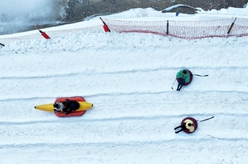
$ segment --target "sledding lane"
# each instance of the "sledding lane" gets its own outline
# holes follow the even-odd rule
[[[164,142],[174,140],[200,140],[209,137],[216,138],[221,140],[230,141],[238,139],[243,140],[248,140],[246,132],[248,115],[243,116],[239,114],[229,115],[224,114],[216,116],[214,119],[204,122],[198,122],[200,129],[190,136],[187,134],[175,134],[173,128],[179,125],[181,120],[180,117],[139,117],[116,119],[83,120],[79,121],[79,120],[64,119],[64,121],[42,122],[34,122],[23,124],[1,124],[0,127],[1,134],[0,139],[5,142],[1,144],[4,147],[14,147],[26,145],[34,145],[38,144],[45,145],[64,143],[67,138],[66,144],[74,144],[78,143],[83,144],[92,144],[113,143],[117,144],[120,143]],[[61,133],[65,128],[67,132]],[[232,129],[232,133],[230,135],[230,129]],[[43,134],[45,130],[47,134]],[[73,141],[69,139],[73,137]],[[239,119],[235,118],[239,117]]]
[[[186,159],[193,158],[196,162],[211,157],[208,162],[216,162],[216,160],[231,161],[240,161],[240,156],[245,157],[246,150],[248,147],[246,143],[248,139],[246,133],[247,122],[244,124],[248,118],[240,115],[228,116],[223,115],[207,122],[199,124],[199,129],[193,134],[189,135],[184,133],[174,134],[172,127],[178,124],[179,119],[174,117],[168,118],[148,118],[144,119],[140,118],[116,120],[69,122],[65,119],[59,123],[53,122],[48,123],[44,122],[29,124],[9,125],[4,128],[0,124],[0,130],[4,133],[0,136],[0,140],[5,141],[1,145],[0,153],[5,157],[2,161],[7,164],[9,163],[8,159],[12,156],[24,152],[28,152],[28,156],[23,154],[22,162],[30,163],[34,160],[40,159],[56,163],[79,159],[85,162],[101,163],[108,159],[105,155],[112,154],[116,154],[115,158],[119,160],[124,156],[123,161],[128,162],[127,157],[134,153],[137,158],[133,159],[131,163],[138,162],[138,158],[148,158],[152,153],[152,157],[149,161],[158,157],[163,154],[162,158],[170,158],[171,163],[177,163],[174,158]],[[192,156],[202,155],[202,159],[188,157],[189,151]],[[220,157],[223,153],[228,154],[228,158],[222,159]],[[62,157],[64,151],[67,152],[66,158]],[[43,157],[36,155],[37,150]],[[227,120],[221,123],[217,120]],[[110,163],[115,163],[115,160],[111,160]],[[229,129],[233,129],[231,135]],[[228,150],[231,145],[232,151]],[[220,152],[219,149],[227,151]],[[74,152],[80,152],[80,155],[76,153]],[[57,157],[54,160],[54,154]],[[208,156],[204,156],[207,152]],[[195,151],[196,149],[202,151]],[[60,133],[66,130],[66,132]],[[234,150],[238,150],[238,153]],[[236,119],[238,117],[241,119]]]
[[[172,84],[175,78],[176,70],[159,70],[157,71],[151,71],[119,73],[117,72],[109,74],[74,74],[67,76],[59,76],[39,78],[34,78],[4,79],[1,80],[2,88],[3,92],[0,93],[1,100],[15,99],[20,97],[24,98],[43,97],[54,97],[70,95],[97,95],[101,94],[136,93],[145,92],[158,93],[171,91]],[[214,70],[203,69],[210,75],[206,77],[199,77],[195,76],[192,84],[188,87],[184,87],[181,91],[193,91],[204,92],[209,91],[232,92],[247,92],[244,89],[248,87],[248,83],[242,73],[244,69],[240,68],[241,69],[218,69],[218,73]],[[235,76],[222,76],[227,70],[229,74],[235,74]],[[217,84],[215,85],[206,85],[208,84]],[[173,87],[176,88],[176,83]],[[9,93],[7,95],[3,93]]]
[[[70,144],[32,145],[26,145],[21,147],[22,151],[20,151],[20,147],[0,149],[0,153],[5,157],[1,160],[6,164],[11,164],[15,161],[15,163],[20,164],[18,160],[9,160],[16,153],[21,155],[22,157],[21,161],[25,163],[31,163],[35,160],[37,164],[43,164],[44,162],[56,164],[65,163],[76,163],[79,161],[82,163],[92,163],[97,164],[108,163],[112,164],[121,163],[140,163],[141,158],[143,160],[142,164],[161,164],[156,160],[165,161],[170,161],[171,164],[177,164],[179,159],[185,161],[193,161],[196,163],[243,163],[246,156],[247,145],[247,141],[237,139],[235,142],[229,142],[209,137],[199,140],[174,140],[171,142],[157,142],[121,143],[85,144],[78,143],[74,144]],[[239,150],[239,154],[235,154],[235,150]],[[108,156],[114,157],[109,160]],[[67,151],[66,155],[62,153]],[[191,162],[183,162],[188,164]],[[219,151],[220,149],[226,151]],[[39,151],[39,154],[35,153]],[[227,157],[221,158],[227,155]],[[134,155],[137,158],[133,158]],[[29,155],[26,154],[28,151]],[[48,150],[50,151],[43,151]]]

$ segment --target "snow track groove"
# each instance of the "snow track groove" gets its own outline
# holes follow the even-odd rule
[[[69,146],[74,147],[82,146],[86,147],[91,146],[109,146],[109,145],[118,147],[119,146],[131,146],[150,145],[159,145],[168,143],[172,144],[176,142],[180,143],[184,143],[193,144],[197,141],[198,142],[209,142],[213,141],[215,142],[219,141],[226,142],[231,141],[235,141],[239,142],[238,144],[247,142],[247,138],[241,138],[243,137],[237,138],[231,138],[231,139],[227,137],[225,138],[220,138],[214,137],[209,135],[207,138],[203,138],[183,139],[177,140],[179,139],[171,139],[152,141],[153,140],[142,141],[138,141],[118,142],[100,142],[102,143],[96,142],[85,142],[87,143],[80,142],[60,143],[62,142],[52,143],[44,143],[24,144],[11,144],[1,145],[1,148],[12,148],[16,149],[21,148],[28,149],[34,147],[49,147],[51,148],[56,147],[56,148]]]
[[[3,97],[7,98],[16,95],[23,97],[27,95],[43,96],[47,96],[46,92],[42,93],[45,88],[51,92],[50,96],[54,95],[55,98],[57,93],[59,95],[66,94],[72,90],[79,91],[84,95],[88,95],[90,94],[94,95],[98,94],[99,88],[101,88],[101,93],[110,94],[113,92],[117,94],[123,92],[123,88],[125,88],[125,92],[133,93],[146,92],[148,93],[151,92],[157,93],[162,92],[169,91],[175,77],[174,71],[164,71],[148,72],[135,72],[112,74],[83,74],[70,76],[41,78],[32,78],[28,80],[24,78],[14,79],[6,79],[2,80],[2,90],[3,90],[0,94],[0,100]],[[195,91],[237,91],[244,92],[244,88],[248,87],[248,83],[242,73],[243,69],[236,69],[227,71],[231,74],[235,74],[237,76],[229,76],[224,79],[221,77],[217,78],[215,71],[211,70],[205,71],[212,75],[208,77],[194,77],[192,84],[196,83],[197,84],[190,87],[186,87],[182,90]],[[65,88],[59,88],[53,85],[54,81],[56,81],[57,86],[63,86],[68,79],[72,79],[69,86]],[[206,83],[216,83],[215,86],[202,87]],[[227,70],[218,70],[219,74],[223,74]],[[230,85],[236,88],[229,89]],[[222,81],[224,80],[229,82],[223,83]],[[134,83],[129,83],[130,79]],[[10,93],[7,95],[5,95],[6,92]],[[39,94],[35,95],[38,91]],[[137,80],[137,75],[139,77]],[[161,78],[156,78],[158,76]],[[175,84],[174,88],[177,86]],[[25,91],[22,89],[25,88]],[[142,82],[142,86],[140,85]]]
[[[26,79],[24,80],[43,78],[48,78],[65,77],[87,75],[94,73],[94,75],[113,74],[135,73],[144,72],[155,72],[167,70],[173,71],[175,72],[182,68],[180,67],[172,67],[166,66],[168,67],[160,67],[155,69],[153,68],[144,68],[128,70],[122,70],[108,71],[102,72],[104,71],[97,72],[94,70],[87,70],[79,72],[63,73],[43,74],[37,75],[32,74],[28,75],[24,74],[25,75],[11,76],[9,75],[0,77],[1,80],[5,80],[11,79],[15,80],[16,79]],[[219,70],[228,71],[231,69],[238,69],[241,71],[244,69],[248,69],[248,67],[246,66],[241,67],[236,66],[230,67],[217,67],[219,68],[213,67],[197,67],[191,66],[191,70],[199,70],[204,71],[202,73],[204,76],[206,72],[212,72],[217,69]],[[196,73],[197,75],[197,72],[192,72],[193,74]],[[208,75],[211,76],[211,75],[212,74]]]
[[[165,120],[173,118],[176,119],[183,118],[187,116],[187,114],[183,114],[181,115],[155,115],[138,117],[138,116],[117,117],[113,118],[114,117],[107,117],[97,118],[95,119],[93,118],[72,120],[66,120],[66,122],[73,123],[84,122],[88,123],[101,122],[110,122],[111,124],[111,121],[136,120],[141,120],[145,121],[148,120],[152,120],[165,119]],[[18,121],[12,122],[14,121],[4,121],[0,122],[0,127],[5,128],[7,128],[7,126],[24,125],[27,125],[34,126],[37,124],[45,124],[62,123],[65,121],[56,119],[52,120],[53,119],[46,119],[42,120],[36,120],[22,121]],[[222,113],[215,113],[215,118],[226,116],[224,117],[246,117],[244,118],[248,117],[248,114],[242,114],[228,113],[230,114]],[[203,119],[208,118],[212,116],[211,113],[190,113],[191,116],[193,116],[197,118],[202,118],[196,120],[199,121]]]
[[[150,91],[138,92],[120,92],[104,93],[86,94],[82,94],[76,96],[82,96],[86,98],[95,98],[95,97],[99,98],[106,96],[104,97],[121,96],[129,96],[131,97],[135,95],[145,96],[150,95],[150,96],[155,95],[160,95],[162,96],[171,93],[175,91],[175,88],[174,90],[166,88],[164,91],[159,91],[155,92]],[[247,91],[228,90],[218,90],[220,91],[212,90],[200,91],[189,89],[189,93],[186,94],[198,95],[205,94],[207,95],[212,94],[218,94],[216,95],[223,94],[221,95],[229,94],[238,95],[238,93],[241,97],[245,97],[247,93]],[[58,96],[49,97],[45,96],[41,96],[33,97],[26,96],[26,97],[19,98],[19,97],[6,98],[0,99],[0,101],[4,102],[7,101],[29,101],[34,100],[32,101],[41,100],[46,100],[51,99],[52,101],[58,97]],[[177,95],[178,94],[174,94],[173,96]],[[245,101],[245,98],[244,99]]]

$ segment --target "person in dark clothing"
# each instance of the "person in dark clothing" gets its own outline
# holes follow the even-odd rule
[[[67,98],[65,102],[66,106],[65,111],[66,113],[65,114],[67,115],[73,111],[76,111],[80,106],[78,102],[73,100],[69,100]]]
[[[80,106],[78,102],[73,100],[70,100],[66,99],[66,101],[62,103],[61,102],[57,102],[53,105],[55,109],[54,110],[61,113],[64,112],[65,112],[66,116],[67,115],[73,111],[76,111]]]
[[[174,130],[180,129],[174,133],[178,133],[185,130],[189,130],[188,129],[186,126],[189,126],[187,127],[195,126],[191,123],[187,123],[187,125],[186,124],[185,122],[184,124],[174,128]]]
[[[181,89],[185,84],[187,76],[187,70],[182,70],[178,72],[176,76],[176,77],[178,80],[177,92],[178,91],[182,90]]]

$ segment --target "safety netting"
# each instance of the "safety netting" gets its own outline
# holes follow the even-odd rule
[[[211,20],[197,21],[177,21],[173,20],[157,21],[135,21],[119,20],[103,19],[104,21],[111,30],[122,33],[125,32],[130,32],[149,33],[166,36],[171,36],[181,38],[190,39],[194,39],[212,37],[228,37],[235,36],[239,37],[248,35],[248,19],[244,18],[230,18],[228,19]]]
[[[155,21],[138,21],[120,20],[102,19],[111,30],[111,31],[115,31],[121,33],[127,32],[150,33],[165,36],[170,36],[179,38],[190,39],[195,39],[213,37],[229,37],[234,36],[239,37],[244,36],[248,36],[248,18],[230,18],[228,19],[211,20],[197,21],[177,21],[173,20]],[[54,38],[70,33],[77,35],[77,32],[83,31],[88,32],[98,32],[102,31],[102,25],[97,25],[92,27],[81,27],[73,29],[57,30],[47,29],[45,30],[51,38]],[[15,40],[32,39],[40,39],[41,37],[40,33],[35,30],[30,33],[21,33],[18,35],[4,35],[0,36],[0,41],[3,41],[5,44]]]

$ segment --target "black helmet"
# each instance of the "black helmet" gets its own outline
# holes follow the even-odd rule
[[[187,72],[187,70],[183,70],[183,73],[186,74]]]
[[[56,108],[58,108],[58,104],[54,104],[52,105]]]

